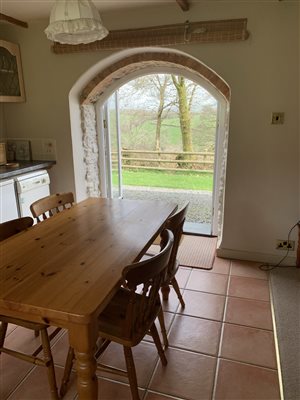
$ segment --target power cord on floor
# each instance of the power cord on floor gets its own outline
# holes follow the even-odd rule
[[[259,268],[264,271],[268,271],[272,270],[276,268],[287,268],[291,267],[292,268],[296,268],[296,266],[284,266],[280,264],[287,258],[287,257],[290,251],[290,249],[288,248],[285,255],[283,257],[278,263],[274,265],[266,263],[260,265]],[[291,227],[288,234],[287,243],[289,243],[289,241],[291,233],[296,226],[300,225],[300,220],[299,220]]]

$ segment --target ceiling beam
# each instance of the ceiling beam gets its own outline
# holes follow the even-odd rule
[[[14,18],[1,13],[0,14],[0,21],[5,21],[22,27],[27,28],[28,28],[28,26],[27,22],[24,22],[20,20]]]
[[[189,5],[188,0],[176,0],[177,4],[179,5],[183,12],[184,11],[188,11],[189,9]]]

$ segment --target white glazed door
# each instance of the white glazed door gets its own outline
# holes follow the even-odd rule
[[[99,115],[98,127],[99,145],[100,167],[100,180],[101,196],[111,198],[122,198],[122,172],[121,149],[121,141],[119,115],[118,92],[116,91],[106,102],[101,108]]]

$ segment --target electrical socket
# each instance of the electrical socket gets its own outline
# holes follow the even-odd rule
[[[46,154],[51,154],[55,153],[55,140],[49,139],[45,139],[43,142],[43,152]]]
[[[273,112],[272,115],[271,123],[274,124],[283,124],[284,122],[284,112]]]
[[[56,140],[52,139],[46,139],[42,140],[42,153],[44,157],[48,157],[47,159],[51,160],[54,159],[55,161],[56,157]]]
[[[291,240],[287,241],[288,240],[277,240],[276,247],[276,249],[281,250],[289,250],[293,251],[295,247],[295,241]]]

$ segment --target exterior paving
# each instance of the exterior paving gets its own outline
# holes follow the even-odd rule
[[[211,223],[212,203],[212,192],[208,191],[185,190],[173,189],[166,189],[149,187],[145,187],[123,186],[123,197],[127,199],[139,199],[160,200],[164,200],[168,202],[177,202],[180,208],[186,201],[190,202],[186,219],[188,222],[205,223]]]

